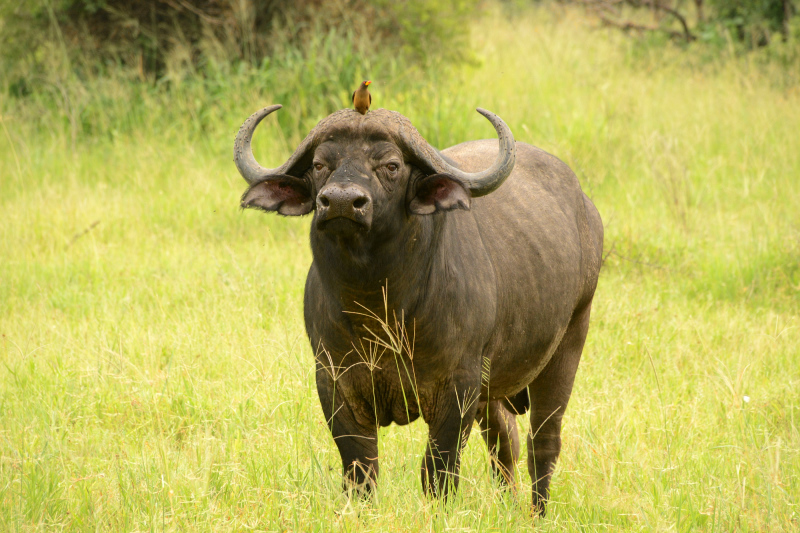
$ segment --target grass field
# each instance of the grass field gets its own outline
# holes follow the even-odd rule
[[[307,90],[326,95],[291,97],[285,88],[232,72],[219,87],[176,83],[171,91],[134,87],[115,79],[54,89],[53,105],[2,96],[0,146],[0,531],[467,531],[514,531],[534,527],[528,511],[530,480],[521,460],[518,494],[504,493],[493,483],[484,444],[474,431],[465,452],[459,496],[446,505],[422,497],[418,472],[427,430],[422,422],[380,431],[381,485],[373,502],[352,501],[340,493],[340,461],[315,395],[312,355],[302,323],[302,291],[310,256],[307,219],[283,218],[237,209],[245,185],[231,162],[233,136],[242,120],[264,104],[281,103],[286,107],[255,136],[256,155],[267,166],[278,166],[327,108],[347,106],[347,92],[338,86],[327,92],[326,78],[300,80]],[[453,69],[420,74],[373,61],[370,72],[353,71],[352,81],[372,78],[376,106],[400,110],[437,147],[494,134],[474,107],[486,107],[506,119],[517,139],[539,146],[568,162],[599,209],[606,226],[606,258],[593,308],[593,321],[568,413],[548,517],[534,522],[541,531],[798,531],[800,522],[800,89],[790,81],[797,71],[750,56],[697,60],[692,51],[644,47],[618,34],[595,30],[579,13],[540,11],[508,19],[492,12],[474,36],[475,62]]]

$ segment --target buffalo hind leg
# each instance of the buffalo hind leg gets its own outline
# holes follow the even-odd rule
[[[479,387],[477,378],[476,385],[472,388],[454,386],[452,383],[443,387],[437,401],[431,402],[431,409],[423,409],[423,417],[429,426],[429,435],[421,470],[422,485],[425,493],[432,496],[447,497],[451,490],[455,492],[458,486],[461,451],[467,440],[477,411]]]
[[[532,505],[534,514],[545,515],[552,473],[561,449],[561,424],[571,393],[578,365],[588,330],[591,304],[574,315],[559,345],[550,361],[545,368],[529,386],[531,427],[527,438],[528,456],[528,468],[532,481]]]
[[[520,452],[519,438],[515,414],[508,410],[501,399],[479,405],[477,417],[481,430],[481,434],[488,447],[494,476],[503,484],[507,485],[513,489],[515,484],[515,468]]]

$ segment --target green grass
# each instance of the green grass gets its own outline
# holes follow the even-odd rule
[[[0,162],[0,531],[239,531],[243,530],[342,531],[513,531],[533,527],[528,512],[530,479],[521,460],[518,495],[504,493],[493,483],[484,446],[475,431],[466,449],[459,495],[446,506],[422,497],[418,473],[426,430],[422,422],[380,431],[381,483],[374,502],[353,501],[340,493],[340,462],[315,395],[312,358],[302,323],[302,292],[310,257],[307,219],[286,219],[237,209],[244,183],[231,163],[232,136],[251,111],[272,102],[286,105],[256,136],[256,154],[268,167],[280,164],[316,119],[347,102],[343,84],[362,77],[351,61],[346,75],[318,71],[313,93],[299,102],[251,72],[225,72],[216,83],[175,83],[170,91],[112,79],[62,83],[70,98],[3,99]],[[426,74],[374,61],[374,103],[407,114],[430,141],[440,147],[493,133],[473,108],[483,106],[505,118],[518,140],[538,145],[567,161],[597,205],[606,226],[606,260],[594,304],[593,322],[564,426],[564,446],[555,476],[550,513],[534,525],[544,531],[796,531],[800,525],[800,185],[800,93],[783,67],[748,56],[696,61],[694,52],[668,48],[649,51],[615,33],[598,32],[577,13],[540,10],[508,20],[491,14],[474,40],[478,63]],[[288,85],[307,82],[309,64]]]

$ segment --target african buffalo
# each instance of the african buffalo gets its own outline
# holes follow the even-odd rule
[[[250,145],[253,132],[262,119],[282,106],[276,104],[254,113],[242,126],[235,141],[234,161],[249,185],[240,206],[294,216],[314,212],[310,235],[313,258],[305,286],[304,313],[307,333],[316,356],[316,381],[323,412],[342,459],[346,484],[369,492],[378,477],[377,427],[412,422],[421,415],[430,430],[421,472],[424,492],[439,495],[457,488],[460,452],[476,419],[500,481],[512,485],[520,445],[515,415],[530,410],[528,469],[533,481],[533,510],[544,514],[552,471],[561,448],[561,425],[588,330],[591,305],[601,264],[603,228],[598,211],[581,189],[574,173],[559,159],[535,147],[515,141],[505,121],[488,111],[477,109],[495,128],[500,141],[468,141],[440,152],[428,144],[405,116],[382,108],[363,115],[349,108],[336,112],[319,122],[284,165],[271,170],[257,164]]]

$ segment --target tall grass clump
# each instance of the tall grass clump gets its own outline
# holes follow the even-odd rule
[[[466,62],[420,63],[412,50],[376,49],[351,27],[306,28],[304,47],[283,40],[260,60],[170,63],[161,74],[140,78],[134,63],[83,70],[64,37],[21,93],[12,76],[0,79],[0,500],[0,531],[478,530],[615,531],[795,531],[800,521],[800,376],[800,210],[800,98],[796,63],[771,60],[763,50],[709,52],[702,44],[653,46],[606,29],[571,6],[519,7],[489,5],[474,24]],[[381,478],[374,500],[358,501],[341,492],[340,461],[314,391],[314,355],[303,329],[302,294],[309,263],[308,220],[241,212],[237,204],[244,186],[231,161],[232,138],[245,117],[267,103],[285,104],[255,135],[255,154],[266,167],[280,165],[317,120],[349,103],[349,95],[360,79],[373,79],[374,106],[400,110],[437,147],[494,135],[474,107],[486,107],[506,119],[517,140],[539,146],[569,163],[603,216],[607,241],[590,331],[566,420],[548,516],[533,523],[529,515],[530,477],[520,463],[518,492],[505,492],[494,482],[484,443],[473,437],[465,448],[458,496],[446,504],[420,496],[419,467],[427,439],[424,423],[380,429]],[[386,358],[404,347],[389,341]]]

